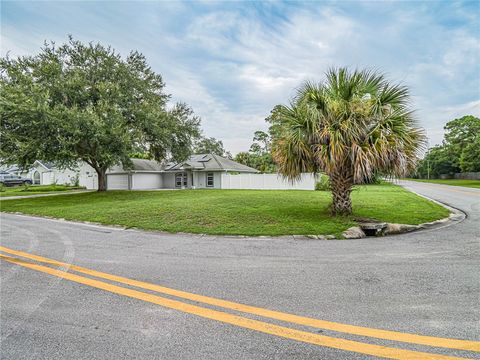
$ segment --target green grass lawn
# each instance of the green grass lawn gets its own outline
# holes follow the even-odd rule
[[[408,180],[420,182],[424,182],[440,184],[458,186],[468,187],[475,188],[480,188],[480,180],[475,180],[453,179],[428,179],[430,180],[424,179],[408,179]]]
[[[355,224],[354,217],[371,218],[391,222],[415,224],[431,221],[448,216],[447,209],[394,185],[383,184],[377,185],[363,186],[353,192],[354,216],[347,218],[338,217],[332,218],[329,214],[330,193],[322,191],[273,191],[251,190],[193,190],[171,191],[111,191],[103,193],[92,192],[74,195],[11,200],[0,203],[0,211],[19,212],[28,214],[119,225],[160,231],[239,235],[338,234]]]
[[[3,187],[0,192],[0,197],[21,196],[41,194],[47,194],[62,191],[70,191],[84,189],[84,187],[75,186],[57,185],[34,185],[30,186],[25,186]]]

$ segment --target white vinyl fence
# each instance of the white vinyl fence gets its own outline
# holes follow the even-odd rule
[[[293,183],[276,174],[222,174],[221,181],[221,189],[253,189],[276,190],[315,190],[315,176],[310,173],[303,173],[298,181]]]

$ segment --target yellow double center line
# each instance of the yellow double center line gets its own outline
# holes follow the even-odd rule
[[[312,344],[386,358],[397,359],[461,359],[456,357],[394,348],[321,335],[264,322],[194,305],[123,287],[81,276],[0,254],[0,259],[34,270],[121,295],[160,305],[172,309],[233,325],[281,337]],[[350,325],[304,317],[223,300],[186,292],[105,273],[11,249],[0,246],[0,251],[50,265],[68,268],[73,271],[104,279],[193,301],[291,323],[351,334],[430,346],[480,352],[480,342],[454,339],[432,337]]]

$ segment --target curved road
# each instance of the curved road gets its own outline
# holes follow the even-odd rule
[[[480,352],[461,350],[470,347],[480,348],[478,343],[452,341],[447,339],[479,340],[480,334],[480,189],[410,182],[404,182],[405,187],[463,210],[468,216],[463,222],[448,227],[397,236],[347,241],[334,241],[255,238],[249,239],[187,235],[171,235],[93,226],[6,214],[1,214],[1,307],[0,330],[2,359],[358,359],[381,357],[400,358],[428,358],[427,353],[448,355],[452,357],[480,358]],[[221,302],[217,299],[229,300],[235,304]],[[246,308],[239,304],[248,304],[256,308]],[[63,263],[48,263],[49,258]],[[192,294],[204,295],[209,298],[199,298]],[[89,269],[74,268],[69,263]],[[383,332],[377,329],[390,330],[397,333]],[[44,258],[31,258],[31,253]],[[132,283],[130,278],[144,283]]]

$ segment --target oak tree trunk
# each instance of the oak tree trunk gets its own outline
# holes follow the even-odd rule
[[[107,182],[106,169],[99,169],[95,171],[97,171],[98,179],[98,190],[99,192],[106,191],[107,189]]]

